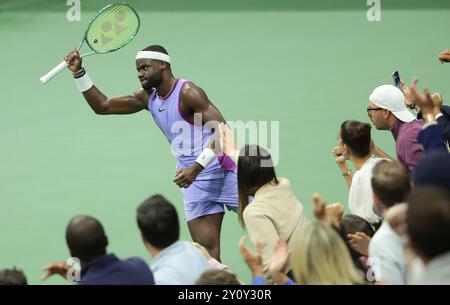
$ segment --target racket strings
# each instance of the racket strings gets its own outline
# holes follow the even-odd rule
[[[91,24],[86,34],[86,39],[89,45],[95,52],[102,53],[113,51],[127,44],[134,36],[137,32],[139,27],[139,19],[134,10],[125,5],[116,5],[100,13]]]

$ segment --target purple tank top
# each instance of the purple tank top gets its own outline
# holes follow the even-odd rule
[[[202,124],[194,126],[193,122],[189,122],[181,113],[181,93],[183,88],[189,81],[181,79],[176,79],[173,87],[166,97],[162,98],[158,96],[157,91],[154,89],[150,95],[148,108],[158,126],[165,135],[171,146],[172,152],[178,160],[177,169],[190,166],[194,163],[197,157],[208,144],[212,135],[211,130]],[[215,179],[224,177],[224,172],[216,157],[206,168],[201,171],[196,180],[204,180]]]

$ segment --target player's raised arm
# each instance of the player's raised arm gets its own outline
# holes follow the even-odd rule
[[[95,113],[100,115],[113,114],[131,114],[147,108],[148,97],[149,99],[148,93],[143,90],[140,90],[130,95],[116,97],[108,99],[93,83],[82,66],[82,60],[77,50],[75,49],[64,58],[68,64],[68,67],[72,72],[79,90]]]

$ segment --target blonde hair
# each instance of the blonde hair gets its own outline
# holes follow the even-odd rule
[[[295,242],[291,262],[295,278],[298,284],[364,284],[363,275],[356,269],[354,265],[347,247],[342,239],[333,228],[328,225],[318,223],[309,226],[303,230],[302,234]]]

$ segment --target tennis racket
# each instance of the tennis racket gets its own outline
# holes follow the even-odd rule
[[[107,6],[98,12],[96,16],[92,19],[77,50],[79,50],[85,42],[92,51],[81,55],[80,57],[90,56],[89,55],[109,53],[117,50],[128,44],[134,38],[138,31],[140,26],[140,20],[138,14],[129,4],[112,4]],[[41,82],[45,84],[69,65],[66,61],[62,62],[46,74],[40,78]]]

